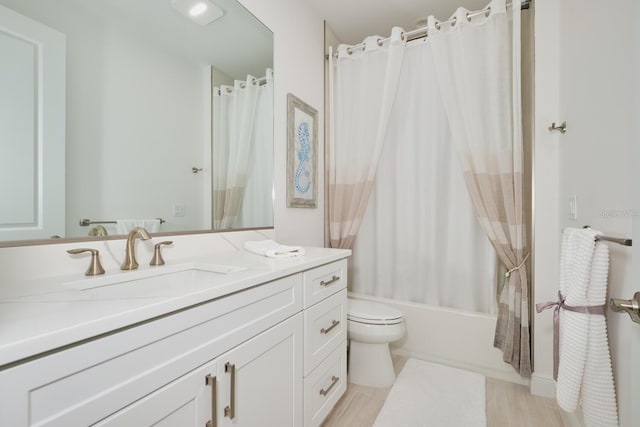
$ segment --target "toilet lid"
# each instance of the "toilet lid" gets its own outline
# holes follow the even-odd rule
[[[348,298],[348,310],[347,315],[348,319],[362,322],[363,323],[383,323],[387,324],[394,323],[398,323],[402,321],[403,313],[391,307],[385,305],[363,300],[359,300]]]

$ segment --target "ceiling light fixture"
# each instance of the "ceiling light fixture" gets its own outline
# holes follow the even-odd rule
[[[224,15],[224,11],[210,1],[208,0],[171,0],[171,4],[173,8],[194,22],[200,25],[205,26],[218,19]]]
[[[208,8],[206,4],[200,2],[196,4],[189,10],[189,15],[193,17],[195,17],[207,11]]]

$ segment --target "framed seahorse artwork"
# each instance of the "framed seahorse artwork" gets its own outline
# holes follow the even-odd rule
[[[317,208],[317,136],[318,132],[317,111],[294,95],[290,93],[287,95],[288,111],[287,115],[288,133],[287,181],[287,207],[300,208]]]

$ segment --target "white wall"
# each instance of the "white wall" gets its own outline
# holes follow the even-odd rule
[[[274,168],[275,198],[274,202],[275,228],[278,240],[284,243],[314,246],[323,246],[324,180],[324,150],[323,101],[324,97],[323,78],[323,21],[302,2],[295,0],[239,0],[243,5],[274,32]],[[287,127],[286,121],[287,109],[286,93],[292,93],[318,111],[318,192],[317,209],[286,208]]]
[[[561,138],[560,153],[560,218],[562,227],[590,225],[606,234],[617,236],[631,236],[633,211],[632,198],[632,123],[639,118],[633,114],[633,86],[637,76],[633,74],[634,56],[638,51],[630,29],[636,26],[636,16],[630,12],[637,0],[616,1],[609,8],[597,3],[575,0],[559,1],[560,37],[560,113],[562,120],[566,120],[570,130]],[[629,426],[638,422],[630,420],[630,407],[638,402],[630,402],[631,365],[639,362],[630,360],[628,346],[633,326],[628,317],[609,312],[607,318],[614,373],[617,384],[621,426]],[[609,295],[618,298],[631,298],[631,294],[625,295],[627,289],[631,289],[631,249],[610,243]],[[578,220],[570,221],[567,216],[567,201],[570,195],[577,195]],[[592,31],[603,22],[616,22],[616,27],[610,31]]]
[[[633,13],[620,13],[631,8],[633,0],[618,1],[614,7],[604,7],[597,2],[538,0],[536,4],[536,125],[535,157],[535,303],[557,299],[559,260],[559,241],[562,228],[588,225],[607,234],[617,236],[631,236],[633,211],[632,200],[632,123],[638,119],[633,116],[633,52],[638,52],[629,29],[635,25]],[[631,364],[628,342],[632,325],[627,317],[608,312],[609,335],[619,404],[621,426],[632,425],[630,417],[630,386]],[[532,392],[544,392],[552,373],[552,347],[551,312],[535,315],[534,347],[535,351],[535,368]],[[631,253],[629,248],[610,243],[609,296],[628,299],[631,295],[623,295],[623,288],[631,288]],[[551,133],[546,129],[552,122],[565,121],[568,129],[566,134]],[[568,216],[568,200],[571,195],[577,195],[577,219],[571,221]],[[612,31],[593,31],[604,22],[617,22]]]
[[[559,152],[560,136],[547,130],[550,123],[559,121],[558,102],[558,31],[559,22],[556,2],[552,0],[543,0],[535,2],[535,95],[534,146],[534,179],[533,192],[534,196],[533,265],[533,273],[532,306],[537,302],[549,301],[557,299],[559,268],[559,249],[561,228],[559,222]],[[549,313],[537,314],[532,309],[532,324],[533,370],[531,386],[532,393],[549,396],[555,396],[555,385],[553,381],[552,348],[552,319]]]

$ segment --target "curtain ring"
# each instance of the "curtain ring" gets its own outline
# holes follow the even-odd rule
[[[353,51],[351,48],[347,48],[346,50],[347,50],[348,55],[352,55]]]
[[[453,19],[451,21],[451,27],[455,27],[455,26],[457,22],[457,17],[453,17]]]
[[[471,17],[469,13],[470,12],[466,12],[465,17],[466,15],[466,20],[469,22],[471,22]]]
[[[489,18],[488,17],[490,16],[491,12],[491,7],[489,6],[486,11],[485,13],[485,17]]]
[[[442,29],[441,28],[441,26],[440,22],[436,22],[435,24],[435,28],[438,30]]]
[[[380,47],[382,47],[384,43],[382,39],[378,38],[377,41],[377,45]]]

